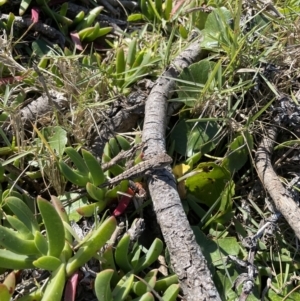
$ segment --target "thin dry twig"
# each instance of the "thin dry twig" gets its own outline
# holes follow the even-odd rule
[[[300,238],[300,209],[297,204],[292,198],[286,189],[281,182],[279,178],[275,172],[272,166],[271,160],[271,156],[276,139],[277,135],[277,128],[274,126],[268,128],[266,132],[266,136],[262,140],[257,150],[255,161],[259,177],[264,187],[271,197],[274,203],[276,208],[284,217],[288,223],[294,231],[299,240]]]

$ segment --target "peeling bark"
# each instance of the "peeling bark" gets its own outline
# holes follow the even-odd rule
[[[261,181],[263,185],[271,197],[274,203],[276,208],[284,217],[288,223],[294,231],[298,239],[300,239],[300,209],[297,204],[290,196],[288,192],[283,185],[279,179],[272,166],[271,159],[271,155],[277,135],[277,130],[275,126],[274,127],[270,127],[267,131],[266,137],[264,137],[258,148],[255,160],[256,165],[258,174]]]
[[[182,206],[180,198],[177,191],[176,182],[169,168],[163,170],[158,170],[155,174],[155,180],[148,179],[149,189],[157,217],[158,222],[161,228],[167,247],[169,251],[173,268],[175,272],[178,276],[183,293],[184,300],[194,301],[209,300],[221,300],[213,281],[205,259],[198,244],[197,243]],[[183,68],[187,67],[192,63],[197,61],[201,55],[200,41],[198,39],[179,55],[157,81],[146,102],[145,116],[143,132],[143,141],[147,143],[147,148],[145,152],[145,157],[151,157],[158,153],[165,152],[165,137],[167,106],[167,102],[175,89],[175,82],[172,78],[176,78]]]

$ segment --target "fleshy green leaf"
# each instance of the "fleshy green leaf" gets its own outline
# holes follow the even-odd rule
[[[88,205],[82,206],[76,210],[79,215],[87,217],[93,216],[95,214],[103,211],[107,206],[107,202],[101,201],[94,203]]]
[[[46,270],[53,271],[55,270],[60,266],[62,262],[56,257],[50,256],[42,256],[33,262],[34,266],[38,268],[40,268]]]
[[[46,255],[48,254],[48,244],[46,238],[38,231],[36,231],[34,238],[35,244],[37,248],[41,254]]]
[[[110,282],[112,277],[114,273],[114,270],[108,269],[106,269],[97,274],[95,281],[95,292],[98,299],[98,300],[105,301],[112,301],[112,294],[110,286]]]
[[[84,176],[88,176],[89,170],[86,164],[83,159],[77,151],[71,147],[69,147],[65,149],[65,151],[70,158],[73,162],[74,164],[77,168],[79,173],[83,175]]]
[[[116,137],[115,137],[117,141],[117,142],[120,146],[122,150],[126,150],[125,151],[130,149],[131,147],[131,146],[128,140],[124,138],[124,137],[120,135],[116,135]]]
[[[158,270],[156,269],[157,270],[152,270],[146,274],[142,281],[138,281],[134,283],[132,289],[135,294],[139,296],[141,296],[147,292],[152,290],[156,282],[157,274]]]
[[[128,251],[129,253],[130,238],[129,234],[124,234],[117,246],[115,252],[115,257],[116,263],[124,272],[128,272],[133,269],[132,268],[128,256],[129,258]]]
[[[39,197],[38,197],[37,201],[40,212],[41,213],[46,230],[48,243],[48,255],[53,256],[59,258],[64,247],[65,241],[65,235],[63,223],[60,217],[53,206],[47,201]]]
[[[30,6],[31,0],[22,0],[20,4],[19,13],[20,16],[22,16],[28,8]]]
[[[66,179],[72,183],[81,187],[84,187],[89,181],[88,172],[86,176],[79,173],[79,172],[72,169],[63,161],[61,159],[59,162],[59,166],[61,171]]]
[[[37,222],[33,214],[26,204],[20,199],[16,197],[12,196],[5,198],[5,203],[10,209],[17,217],[28,229],[33,234],[37,231],[39,231],[39,227]]]
[[[0,300],[3,301],[10,301],[11,297],[11,294],[10,294],[8,289],[6,285],[0,283]]]
[[[135,275],[131,272],[129,272],[129,273],[122,277],[122,278],[117,284],[112,293],[113,300],[125,300],[129,293],[133,284],[134,276]]]
[[[162,300],[165,301],[173,301],[177,300],[177,298],[180,288],[179,284],[172,284],[165,292],[163,296],[162,295]]]
[[[110,238],[114,231],[116,227],[116,220],[114,217],[110,217],[101,224],[94,232],[90,238],[81,246],[77,252],[68,262],[66,269],[68,276],[75,272],[75,270],[83,265],[94,256],[99,249],[104,246],[104,245]]]
[[[82,150],[82,152],[83,158],[89,170],[89,177],[92,182],[95,186],[97,186],[101,184],[105,181],[105,176],[101,167],[101,166],[95,157],[89,152],[85,150]]]
[[[39,252],[35,245],[34,240],[25,240],[18,237],[17,232],[11,230],[7,228],[0,225],[0,235],[1,239],[0,241],[0,245],[11,251],[16,253],[17,254],[30,255],[35,254],[39,254]]]
[[[99,201],[103,201],[104,203],[105,191],[103,189],[99,188],[94,185],[90,183],[87,183],[86,188],[86,189],[88,193],[94,200]]]
[[[139,259],[137,266],[133,270],[137,273],[141,271],[149,266],[157,260],[163,249],[163,243],[160,239],[156,238],[153,242],[151,246],[145,255]]]
[[[160,291],[164,291],[172,284],[177,284],[178,282],[178,276],[174,274],[160,279],[155,283],[154,290],[160,292]]]
[[[61,264],[61,266],[52,274],[48,283],[42,300],[44,301],[48,301],[61,300],[64,287],[65,287],[66,277],[65,268],[65,264]]]
[[[127,21],[130,22],[140,21],[145,19],[143,14],[137,13],[133,14],[132,14],[128,16]]]
[[[233,255],[238,255],[240,251],[240,247],[235,237],[231,237],[221,238],[216,241],[208,239],[206,235],[198,228],[200,227],[193,226],[192,229],[195,235],[196,241],[201,247],[202,252],[209,264],[213,262],[216,267],[220,268],[224,267],[222,258],[228,254]]]
[[[0,249],[0,267],[9,269],[13,269],[17,270],[21,269],[34,268],[33,261],[37,258],[34,256],[29,256],[17,254],[8,250],[4,250]]]
[[[17,232],[18,236],[26,240],[30,240],[34,238],[34,236],[30,230],[26,227],[26,225],[17,218],[13,216],[7,215],[6,218],[9,223]]]

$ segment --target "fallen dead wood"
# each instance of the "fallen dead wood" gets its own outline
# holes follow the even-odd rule
[[[261,142],[257,150],[255,161],[257,169],[258,175],[263,185],[271,197],[274,203],[276,208],[284,217],[288,223],[294,231],[298,239],[300,239],[300,209],[294,199],[293,200],[275,172],[272,166],[271,160],[271,156],[276,139],[277,135],[277,128],[275,126],[267,128],[266,135]]]
[[[130,93],[128,97],[117,100],[113,104],[108,110],[103,111],[100,115],[94,114],[94,120],[96,124],[93,124],[92,133],[86,133],[88,137],[88,147],[97,158],[100,159],[102,155],[104,147],[107,141],[117,133],[131,131],[136,126],[137,120],[141,118],[144,113],[145,101],[147,97],[147,94],[141,90]],[[43,93],[40,97],[25,104],[20,110],[18,114],[21,118],[18,123],[14,125],[15,131],[19,132],[24,130],[23,127],[32,128],[31,124],[39,120],[45,116],[53,116],[55,110],[63,113],[69,109],[70,104],[65,94],[54,90],[50,89],[47,97],[47,93]],[[5,123],[4,128],[8,135],[9,133],[11,125],[11,120]]]
[[[169,168],[162,170],[158,170],[155,174],[155,181],[148,180],[149,189],[159,224],[170,255],[172,265],[175,272],[178,276],[183,293],[184,300],[194,301],[209,300],[221,300],[217,290],[214,284],[206,261],[196,240],[183,209],[174,178]],[[143,132],[143,141],[147,143],[147,148],[145,152],[145,157],[148,158],[165,151],[165,139],[166,119],[168,102],[175,88],[175,79],[179,74],[183,68],[187,67],[192,63],[197,61],[201,55],[200,41],[199,39],[194,42],[177,57],[157,81],[146,102],[145,116]]]
[[[34,124],[38,121],[41,121],[42,119],[47,117],[51,119],[55,111],[62,113],[68,109],[69,105],[68,101],[64,93],[51,89],[45,93],[44,93],[36,99],[27,101],[23,104],[18,113],[9,119],[3,124],[2,128],[8,136],[14,136],[14,132],[17,137],[24,133],[25,128],[27,130],[32,129],[32,124]]]

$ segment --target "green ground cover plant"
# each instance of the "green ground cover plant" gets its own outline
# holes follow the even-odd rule
[[[99,188],[108,178],[121,174],[127,167],[124,158],[111,167],[103,165],[141,143],[142,114],[129,131],[116,131],[103,147],[103,154],[96,153],[90,142],[92,135],[102,134],[97,126],[101,122],[107,126],[116,112],[125,109],[124,99],[130,99],[135,91],[149,93],[155,81],[173,60],[198,37],[202,50],[198,61],[181,70],[169,104],[178,108],[168,120],[166,141],[168,154],[174,158],[172,168],[183,207],[196,239],[206,259],[215,284],[222,300],[297,300],[299,292],[299,257],[296,236],[284,219],[273,218],[280,213],[271,210],[265,188],[260,185],[255,158],[258,146],[271,125],[277,124],[278,134],[273,152],[273,163],[281,181],[297,202],[299,192],[298,171],[299,44],[300,40],[299,1],[280,1],[266,5],[256,2],[251,5],[238,1],[162,1],[142,0],[131,10],[121,6],[120,16],[105,22],[101,18],[109,15],[109,8],[101,6],[95,1],[82,1],[76,11],[73,1],[1,1],[0,74],[1,125],[0,162],[0,269],[1,275],[0,300],[85,300],[78,287],[85,286],[76,278],[89,266],[98,266],[88,290],[90,294],[101,301],[122,300],[181,300],[180,282],[171,265],[168,251],[161,237],[150,237],[146,243],[135,239],[125,230],[114,239],[123,216],[127,229],[134,228],[142,208],[146,212],[152,206],[149,197],[139,209],[130,205],[131,188],[127,179],[114,187]],[[20,294],[19,275],[26,269],[46,272],[48,281],[35,282],[33,290]],[[46,95],[48,108],[38,115],[29,104]],[[72,224],[92,220],[87,236],[79,237]],[[254,273],[248,295],[244,287],[250,267]],[[131,158],[136,165],[144,158],[139,148]],[[270,232],[262,232],[262,221],[270,222]],[[159,262],[163,255],[166,274],[161,273]],[[255,251],[244,242],[250,237],[255,243]]]

